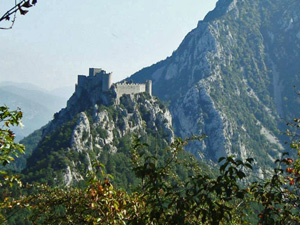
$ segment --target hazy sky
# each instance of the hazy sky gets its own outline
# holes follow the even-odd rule
[[[145,67],[153,64],[171,55],[173,51],[177,48],[187,33],[197,26],[198,21],[203,19],[207,12],[214,8],[216,0],[83,0],[38,0],[37,6],[31,8],[28,14],[24,16],[18,15],[15,25],[12,30],[0,30],[0,81],[26,82],[38,85],[43,88],[52,89],[59,87],[73,85],[77,82],[77,74],[88,74],[88,67],[99,67],[109,72],[113,72],[113,82],[118,81]],[[0,11],[1,15],[13,5],[14,0],[0,0]]]

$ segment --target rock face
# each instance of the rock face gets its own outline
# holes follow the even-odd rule
[[[159,136],[164,143],[169,143],[173,141],[174,136],[171,113],[157,98],[151,96],[147,93],[124,95],[117,99],[109,93],[105,93],[100,96],[96,96],[94,89],[88,92],[83,92],[79,95],[75,93],[68,102],[68,106],[55,115],[54,120],[50,122],[44,130],[42,139],[33,154],[28,160],[27,167],[24,172],[27,176],[29,181],[35,181],[46,182],[52,185],[71,185],[85,179],[87,173],[93,170],[93,162],[104,155],[113,155],[118,153],[121,148],[123,152],[130,151],[130,146],[133,134],[147,139]],[[44,180],[39,180],[42,176]],[[44,171],[46,166],[48,170]],[[129,154],[125,157],[130,157]]]
[[[279,140],[283,140],[279,131],[283,129],[282,124],[299,113],[299,106],[293,89],[293,85],[299,86],[300,70],[299,57],[300,39],[300,4],[295,0],[282,1],[258,0],[220,0],[217,4],[215,9],[208,14],[203,21],[199,22],[197,27],[187,35],[177,50],[168,58],[154,65],[137,72],[129,78],[136,82],[153,80],[153,94],[170,103],[170,109],[173,119],[175,134],[184,137],[191,133],[196,134],[205,133],[208,137],[202,143],[190,146],[189,150],[200,157],[215,160],[220,156],[233,154],[243,158],[254,157],[258,165],[268,164],[277,158],[283,147]]]

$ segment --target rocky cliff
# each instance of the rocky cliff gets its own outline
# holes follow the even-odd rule
[[[70,185],[85,180],[87,172],[93,170],[93,161],[98,160],[106,166],[109,173],[116,176],[116,182],[125,187],[133,182],[133,171],[130,170],[130,156],[132,136],[135,135],[142,137],[145,142],[156,143],[161,147],[166,145],[172,141],[174,137],[172,126],[172,119],[169,111],[157,98],[153,97],[146,93],[142,93],[133,95],[123,95],[118,101],[109,93],[104,93],[100,94],[91,89],[90,91],[79,95],[75,93],[68,102],[68,106],[55,115],[53,120],[44,128],[42,138],[32,155],[28,160],[27,167],[23,172],[26,176],[27,181],[37,181],[54,185]]]
[[[202,143],[190,146],[189,150],[202,158],[216,160],[223,155],[236,155],[242,158],[253,157],[257,162],[259,174],[262,178],[265,172],[265,165],[274,161],[283,149],[281,131],[283,130],[285,122],[300,112],[297,97],[294,92],[293,85],[299,86],[299,80],[300,14],[300,4],[295,0],[278,1],[262,0],[220,0],[217,4],[215,9],[208,14],[203,21],[198,22],[198,26],[187,35],[176,51],[168,58],[136,73],[129,78],[137,82],[142,82],[150,78],[153,82],[153,94],[170,103],[170,110],[173,117],[173,123],[176,135],[184,137],[191,133],[196,134],[205,133],[208,137]]]

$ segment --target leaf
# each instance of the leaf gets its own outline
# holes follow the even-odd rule
[[[29,0],[25,2],[22,6],[22,7],[29,8],[33,6],[31,5]]]
[[[155,164],[153,163],[149,163],[149,165],[153,170],[155,168]]]
[[[247,158],[246,161],[250,163],[251,163],[255,160],[252,158]]]
[[[245,166],[252,170],[253,168],[251,164],[245,164]]]
[[[244,163],[240,160],[238,160],[236,161],[237,165],[242,165]]]
[[[237,195],[237,198],[243,199],[244,197],[244,193],[242,192],[237,192],[236,197]]]
[[[222,162],[225,158],[226,157],[220,157],[218,161],[218,163]]]
[[[21,15],[24,15],[28,13],[30,11],[26,10],[23,10],[20,5],[18,5],[18,9]],[[14,117],[13,119],[15,119]]]
[[[221,166],[219,170],[221,171],[219,172],[223,172],[226,168],[228,164],[228,162],[225,163]]]
[[[237,175],[240,179],[244,179],[242,178],[246,177],[245,173],[241,171],[239,171],[238,170]]]

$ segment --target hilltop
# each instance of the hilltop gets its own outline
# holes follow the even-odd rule
[[[42,129],[42,138],[34,148],[32,155],[28,158],[26,167],[23,172],[28,182],[37,181],[54,185],[65,185],[69,186],[84,181],[87,172],[92,170],[92,165],[94,160],[98,160],[107,166],[107,171],[116,177],[115,182],[122,187],[128,187],[136,182],[132,171],[130,171],[130,160],[131,144],[133,135],[139,136],[154,149],[155,147],[161,149],[171,143],[174,137],[174,133],[172,127],[172,118],[168,109],[156,98],[152,96],[151,82],[149,81],[143,84],[138,84],[131,82],[124,82],[115,84],[111,84],[111,75],[100,69],[90,68],[88,76],[83,75],[79,75],[74,93],[67,103],[67,107],[54,115],[54,119]],[[30,143],[31,135],[23,141]]]

